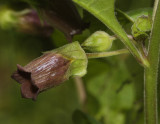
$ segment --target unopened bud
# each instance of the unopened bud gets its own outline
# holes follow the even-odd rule
[[[36,59],[30,62],[30,63],[23,67],[19,65],[17,65],[17,71],[13,73],[12,78],[14,79],[21,84],[21,91],[22,97],[27,98],[31,98],[35,100],[38,94],[43,91],[49,88],[59,85],[66,80],[71,76],[82,76],[86,74],[87,63],[87,59],[86,55],[83,50],[80,46],[78,42],[74,42],[74,43],[66,45],[60,48],[47,52],[43,55]]]
[[[98,31],[94,33],[89,37],[89,38],[84,41],[84,43],[82,43],[82,46],[83,48],[92,52],[102,52],[106,51],[110,49],[112,45],[112,43],[115,38],[114,38],[110,36],[106,33],[103,31]]]
[[[141,16],[137,18],[132,26],[132,34],[135,40],[139,41],[144,40],[148,37],[151,30],[152,23],[150,18],[147,16]]]

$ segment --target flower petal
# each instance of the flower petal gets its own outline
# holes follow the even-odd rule
[[[25,82],[25,79],[29,79],[27,80],[31,79],[31,73],[26,71],[25,70],[23,67],[17,64],[17,71],[13,73],[11,77],[17,81],[17,82],[21,84]]]
[[[21,94],[23,98],[33,98],[31,99],[35,100],[39,92],[39,89],[35,86],[31,84],[31,82],[26,80],[22,85],[21,88]]]

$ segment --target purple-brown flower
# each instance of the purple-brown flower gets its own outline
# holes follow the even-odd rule
[[[49,24],[53,26],[53,27],[58,29],[64,33],[68,41],[72,42],[72,37],[77,34],[80,34],[84,29],[88,27],[88,24],[85,24],[83,21],[72,0],[24,0],[27,2],[39,11],[43,20],[45,20],[50,23]]]
[[[21,93],[23,98],[31,98],[34,100],[35,100],[38,94],[43,91],[47,89],[58,85],[68,79],[67,72],[71,62],[70,60],[64,57],[60,54],[53,52],[48,52],[36,59],[30,62],[30,63],[23,67],[19,65],[17,65],[17,71],[13,73],[12,78],[14,79],[21,84]]]
[[[36,59],[30,62],[30,63],[23,67],[19,65],[17,65],[17,71],[13,73],[12,78],[14,79],[21,84],[21,91],[22,97],[27,98],[31,98],[35,100],[38,94],[43,91],[48,89],[49,88],[59,85],[70,77],[77,76],[81,77],[85,75],[87,71],[87,66],[88,60],[86,54],[80,45],[78,41],[65,45],[61,47],[45,53],[43,55]]]

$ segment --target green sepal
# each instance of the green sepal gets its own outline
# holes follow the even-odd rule
[[[152,24],[151,19],[147,16],[141,16],[137,18],[132,26],[131,30],[132,28],[132,34],[135,40],[141,41],[139,40],[144,40],[148,37],[151,30]]]
[[[71,60],[71,64],[68,70],[67,76],[69,77],[72,76],[77,76],[81,77],[85,75],[87,72],[87,68],[88,60],[84,50],[81,47],[79,43],[80,42],[75,41],[75,42],[65,45],[52,51],[53,52],[61,54],[62,56],[70,60]]]

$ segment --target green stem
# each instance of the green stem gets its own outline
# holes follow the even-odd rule
[[[156,9],[155,14],[152,29],[150,41],[149,47],[148,58],[150,65],[150,67],[146,68],[145,71],[145,75],[144,92],[144,101],[145,119],[145,124],[158,124],[158,114],[157,97],[157,85],[158,71],[159,57],[160,39],[159,31],[160,27],[160,15],[159,17],[160,9],[160,4],[159,0],[158,1],[158,3],[156,0],[155,8],[157,8],[157,11]]]
[[[159,0],[155,0],[154,5],[153,13],[152,18],[152,20],[154,20],[157,8],[157,7]]]
[[[94,53],[86,53],[86,54],[89,59],[92,58],[100,58],[112,56],[117,55],[128,53],[130,52],[126,49],[122,49],[120,50],[108,52]]]
[[[78,77],[74,77],[74,81],[76,85],[77,91],[79,97],[79,101],[82,106],[83,107],[84,107],[87,97],[85,88],[84,83],[82,79],[83,78]]]

